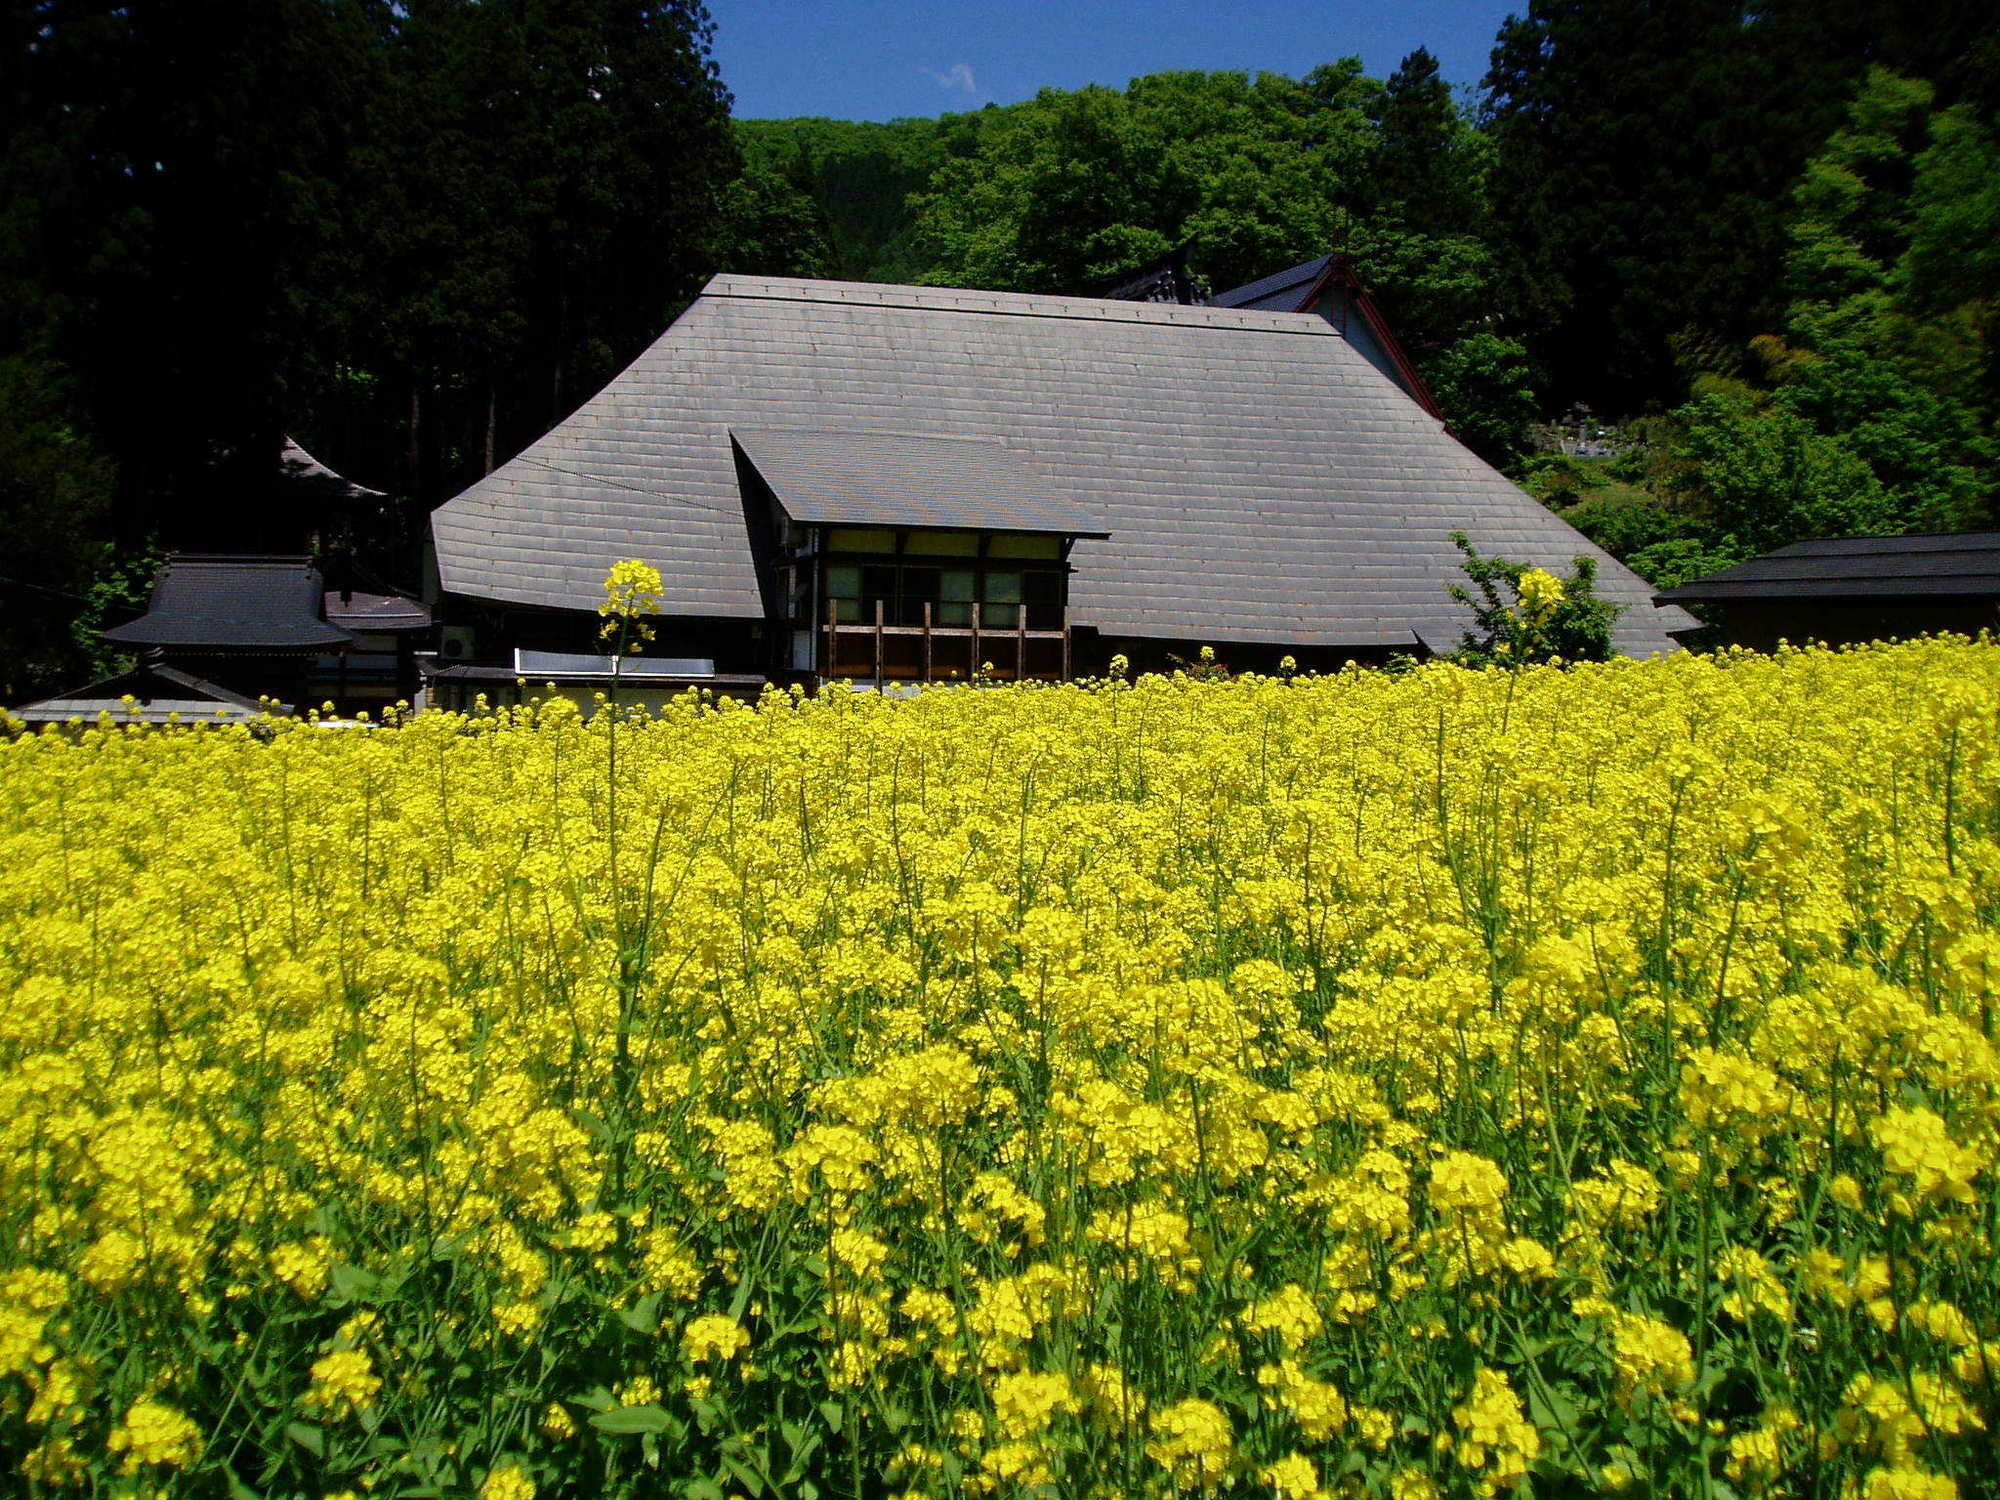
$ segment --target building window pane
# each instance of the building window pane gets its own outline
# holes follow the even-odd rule
[[[1017,603],[1021,600],[1022,576],[1016,572],[989,572],[986,576],[984,598],[991,603]]]
[[[966,628],[970,626],[972,605],[968,602],[954,602],[949,600],[938,605],[933,620],[938,626],[954,628]]]
[[[970,570],[945,570],[941,576],[941,598],[956,601],[972,601],[975,597],[975,574]]]
[[[995,603],[984,606],[982,613],[982,625],[986,628],[998,630],[1014,630],[1019,622],[1020,605],[1009,603]]]
[[[860,568],[852,566],[831,566],[826,570],[827,590],[830,597],[845,599],[857,599],[860,595]]]

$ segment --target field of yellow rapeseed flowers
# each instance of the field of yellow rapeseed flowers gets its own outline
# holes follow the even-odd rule
[[[1920,1500],[2000,1495],[2000,1197],[2000,646],[1935,640],[1892,648],[1530,670],[937,690],[903,702],[848,692],[585,717],[567,703],[365,732],[93,729],[0,742],[0,1447],[10,1493],[251,1497],[1049,1495],[1800,1495]]]

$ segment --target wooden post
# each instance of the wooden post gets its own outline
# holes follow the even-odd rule
[[[884,614],[884,601],[878,597],[875,601],[874,641],[874,677],[878,690],[884,685],[884,645],[883,636]]]
[[[836,661],[837,600],[830,597],[827,600],[827,618],[825,630],[825,644],[821,675],[829,681],[833,677]]]
[[[1026,666],[1027,631],[1025,602],[1017,602],[1015,606],[1017,614],[1016,647],[1017,651],[1016,666],[1016,682],[1025,681],[1027,677]]]
[[[1069,681],[1072,676],[1072,641],[1069,611],[1066,604],[1062,608],[1061,677],[1063,681]]]
[[[927,600],[923,602],[922,680],[927,686],[933,680],[932,603]]]
[[[969,679],[976,679],[981,665],[981,617],[982,605],[975,601],[971,606],[971,629],[970,646]]]

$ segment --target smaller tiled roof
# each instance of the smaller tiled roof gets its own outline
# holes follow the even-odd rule
[[[420,601],[400,595],[350,591],[344,597],[340,590],[327,590],[323,597],[324,614],[329,623],[355,632],[397,632],[427,628],[432,622],[431,610]]]
[[[132,645],[246,651],[310,650],[353,644],[354,636],[323,618],[325,588],[319,569],[310,558],[249,555],[176,555],[168,559],[155,585],[147,613],[133,622],[101,632],[105,639]]]
[[[1290,312],[1301,310],[1301,303],[1325,271],[1333,258],[1329,253],[1238,287],[1218,293],[1208,299],[1208,306],[1235,309]]]
[[[1061,483],[1038,473],[1001,443],[980,440],[874,433],[732,428],[733,440],[793,520],[806,524],[978,529],[1108,537],[1097,511],[1064,494]]]
[[[2000,597],[2000,532],[1883,537],[1830,538],[1801,541],[1654,596],[1658,604],[1716,603],[1752,599],[1818,599],[1914,597]]]
[[[12,710],[12,717],[31,725],[60,724],[76,721],[93,722],[106,713],[116,722],[163,723],[170,721],[244,723],[266,713],[289,713],[288,707],[268,705],[185,672],[156,664],[143,664],[133,670]]]

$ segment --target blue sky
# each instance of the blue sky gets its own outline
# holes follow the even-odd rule
[[[1358,54],[1369,72],[1384,77],[1410,49],[1426,44],[1452,83],[1474,84],[1483,76],[1495,33],[1506,14],[1527,9],[1525,0],[1182,0],[968,0],[951,5],[913,0],[707,0],[716,27],[715,54],[740,118],[816,115],[867,120],[933,115],[1025,99],[1042,86],[1122,85],[1133,76],[1174,68],[1273,70],[1297,76],[1319,63]]]

